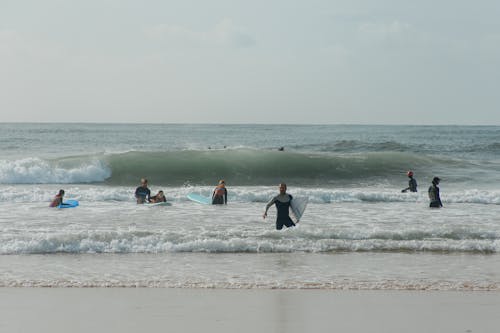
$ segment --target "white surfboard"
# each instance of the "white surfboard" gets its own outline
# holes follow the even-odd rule
[[[308,197],[296,197],[294,196],[291,202],[290,206],[294,215],[295,215],[296,219],[297,224],[300,220],[307,206],[308,202]]]

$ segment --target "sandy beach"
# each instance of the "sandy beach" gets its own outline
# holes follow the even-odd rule
[[[183,332],[406,332],[498,332],[500,299],[499,294],[495,292],[349,291],[301,290],[226,290],[200,289],[134,288],[0,288],[0,332],[7,332],[154,332],[158,331]]]

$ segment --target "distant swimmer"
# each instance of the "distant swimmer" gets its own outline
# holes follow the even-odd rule
[[[290,206],[293,199],[292,195],[286,193],[287,188],[286,184],[282,183],[279,186],[280,194],[272,198],[266,206],[265,211],[263,215],[264,220],[267,216],[267,212],[270,207],[275,203],[277,211],[276,230],[280,230],[284,227],[282,226],[291,227],[295,226],[295,223],[291,219],[289,215]]]
[[[443,207],[440,197],[440,190],[438,186],[440,182],[440,178],[436,177],[434,177],[432,181],[432,185],[429,187],[428,192],[429,197],[430,201],[430,207],[433,208],[439,208]]]
[[[148,180],[142,177],[141,182],[141,186],[137,187],[136,192],[135,190],[135,195],[137,202],[137,204],[142,204],[146,202],[147,200],[149,203],[150,199],[151,193],[148,187]]]
[[[224,180],[220,180],[218,185],[215,188],[212,195],[212,204],[227,204],[227,190],[225,186],[225,182]]]
[[[164,193],[161,189],[155,196],[150,197],[150,201],[151,203],[155,203],[166,202],[166,197],[165,199]]]
[[[54,198],[50,204],[49,206],[52,207],[57,207],[63,204],[63,199],[65,192],[63,189],[60,189],[58,193]]]
[[[409,179],[408,187],[402,190],[401,192],[405,193],[406,192],[409,190],[411,192],[417,192],[417,183],[415,179],[413,178],[414,174],[411,170],[407,172],[407,176],[411,179]]]
[[[285,149],[283,146],[279,148],[278,147],[278,151],[284,151]]]

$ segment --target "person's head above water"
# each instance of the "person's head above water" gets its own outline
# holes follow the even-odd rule
[[[434,177],[432,181],[432,182],[434,185],[438,185],[440,182],[440,178],[438,177]]]
[[[62,197],[63,195],[64,197],[65,191],[62,189],[60,189],[57,195],[58,196]]]
[[[287,189],[287,185],[285,183],[281,183],[280,182],[279,187],[280,194],[285,194]]]
[[[407,176],[411,178],[411,176],[412,178],[414,174],[413,171],[409,170],[408,172],[407,170]]]
[[[143,187],[147,187],[148,183],[148,180],[146,178],[142,178],[141,181],[141,186]]]
[[[225,187],[225,180],[219,180],[219,185],[224,185]]]

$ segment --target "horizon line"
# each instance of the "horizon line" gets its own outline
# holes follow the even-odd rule
[[[69,124],[76,125],[80,124],[97,125],[234,125],[280,126],[394,126],[433,127],[446,126],[463,127],[467,126],[474,127],[498,127],[500,124],[462,124],[458,123],[440,124],[427,124],[423,123],[421,124],[397,123],[393,124],[387,123],[388,124],[380,123],[275,123],[231,122],[224,123],[212,122],[158,122],[154,123],[150,122],[131,122],[85,121],[0,121],[0,124]]]

